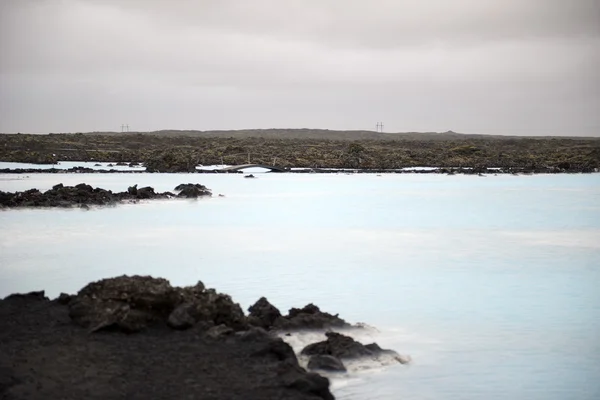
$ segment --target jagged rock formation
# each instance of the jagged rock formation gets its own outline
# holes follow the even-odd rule
[[[300,309],[296,308],[289,309],[288,315],[283,316],[277,308],[268,302],[266,298],[262,297],[254,305],[249,308],[250,316],[249,322],[254,325],[262,327],[266,329],[285,330],[292,330],[315,329],[338,328],[350,327],[351,325],[339,317],[338,314],[334,315],[321,311],[318,306],[311,303]]]
[[[333,400],[328,379],[317,374],[308,372],[300,366],[292,348],[282,340],[271,335],[261,328],[248,326],[241,308],[226,295],[204,287],[202,283],[182,288],[173,287],[164,279],[136,276],[123,276],[90,283],[74,296],[63,294],[53,301],[45,297],[44,292],[11,295],[0,302],[0,398],[9,400],[61,398],[112,399],[184,398],[244,400],[248,399]]]
[[[263,296],[251,307],[249,316],[227,295],[208,288],[201,282],[185,287],[174,287],[167,280],[148,276],[121,276],[92,282],[73,295],[63,293],[53,301],[48,300],[43,291],[11,295],[0,302],[0,398],[9,400],[61,398],[112,399],[182,398],[223,399],[241,400],[247,399],[333,400],[328,379],[301,367],[292,347],[276,335],[283,327],[297,330],[350,327],[342,318],[322,311],[312,303],[300,309],[292,308],[285,317]],[[382,349],[376,344],[363,345],[342,334],[327,331],[327,340],[304,347],[301,354],[309,358],[307,369],[328,372],[345,372],[344,361],[365,358],[375,359],[385,356],[398,357],[396,352]],[[137,187],[130,187],[128,192],[139,193]]]
[[[35,207],[60,207],[64,208],[77,207],[85,208],[91,205],[104,206],[126,201],[133,202],[150,199],[169,199],[177,196],[170,192],[157,193],[153,187],[138,188],[137,185],[131,186],[124,192],[115,192],[100,188],[94,188],[90,185],[82,183],[75,186],[65,186],[61,184],[56,185],[46,192],[42,192],[37,189],[32,189],[22,192],[13,193],[0,191],[0,208]],[[211,191],[203,185],[190,183],[177,186],[174,190],[179,191],[178,197],[189,198],[208,197],[212,196]]]

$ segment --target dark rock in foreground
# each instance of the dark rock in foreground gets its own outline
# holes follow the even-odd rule
[[[192,287],[174,288],[166,279],[138,276],[123,276],[90,283],[69,301],[69,314],[74,322],[93,331],[104,329],[120,330],[126,332],[137,332],[156,324],[168,325],[176,329],[187,329],[201,322],[204,328],[221,325],[236,330],[247,328],[246,318],[240,306],[227,295],[218,293],[213,289],[206,289],[201,281]]]
[[[9,400],[28,399],[159,399],[188,398],[212,400],[225,399],[237,400],[248,399],[333,400],[328,379],[302,369],[291,347],[280,339],[272,336],[261,328],[245,326],[245,316],[229,296],[205,288],[203,284],[182,288],[173,287],[164,279],[124,276],[91,283],[74,296],[62,295],[55,301],[48,300],[42,292],[9,296],[0,303],[0,398]],[[167,325],[184,325],[186,329],[170,330]]]
[[[156,193],[153,187],[145,187],[139,188],[135,185],[130,187],[124,192],[114,192],[100,188],[96,188],[84,183],[73,186],[65,186],[61,184],[56,185],[46,192],[42,192],[36,189],[13,193],[0,191],[0,208],[31,207],[61,207],[66,208],[70,207],[96,205],[100,206],[111,205],[126,201],[135,202],[139,200],[154,199],[168,199],[176,197],[172,192]],[[211,191],[201,184],[186,184],[177,186],[183,188],[177,197],[194,198],[212,195]]]
[[[286,317],[263,297],[250,307],[248,317],[228,295],[206,288],[202,282],[186,287],[174,287],[165,279],[142,276],[122,276],[89,283],[75,295],[62,294],[51,302],[43,291],[10,295],[0,303],[0,399],[43,399],[50,398],[123,399],[171,398],[222,399],[250,399],[333,400],[328,379],[301,367],[291,346],[278,337],[282,326],[299,330],[351,326],[338,316],[323,312],[312,303],[300,309],[292,308]],[[308,370],[329,372],[346,372],[343,361],[366,359],[382,361],[384,355],[394,362],[408,362],[393,351],[381,349],[376,343],[364,345],[340,333],[326,332],[327,340],[309,345],[302,350],[302,355],[308,357]],[[128,192],[140,193],[138,187],[130,187]]]
[[[248,309],[249,313],[249,321],[252,325],[261,327],[265,329],[271,328],[277,319],[281,317],[280,311],[268,301],[265,297],[261,297],[257,302]]]

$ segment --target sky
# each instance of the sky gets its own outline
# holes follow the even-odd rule
[[[146,0],[0,0],[0,133],[25,133],[119,131],[124,123],[134,132],[167,129],[219,130],[267,128],[306,128],[376,130],[376,122],[383,122],[385,132],[446,131],[487,134],[600,136],[600,0]]]

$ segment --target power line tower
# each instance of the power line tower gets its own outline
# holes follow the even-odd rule
[[[384,128],[383,122],[377,122],[376,126],[376,130],[377,132],[381,132],[381,133],[383,132],[383,128]]]
[[[121,130],[122,134],[124,132],[129,132],[129,125],[127,124],[122,124],[121,126]]]

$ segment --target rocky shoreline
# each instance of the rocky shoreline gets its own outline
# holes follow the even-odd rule
[[[43,193],[36,188],[21,192],[6,192],[0,191],[0,208],[49,207],[72,208],[72,207],[89,208],[89,206],[106,206],[124,202],[135,203],[141,200],[146,200],[180,198],[195,198],[212,196],[211,190],[202,185],[191,183],[179,185],[173,189],[177,194],[170,192],[157,192],[150,186],[139,188],[135,185],[130,187],[125,192],[115,192],[100,188],[94,188],[90,185],[83,183],[74,186],[65,186],[59,183]]]
[[[538,169],[555,168],[572,172],[600,168],[600,139],[595,137],[520,137],[458,134],[454,132],[432,133],[401,133],[387,134],[379,132],[301,129],[255,130],[206,132],[194,131],[170,131],[123,133],[51,134],[47,135],[9,134],[0,135],[0,160],[11,162],[52,164],[58,161],[105,163],[143,163],[150,170],[158,172],[194,172],[196,166],[221,164],[238,165],[249,163],[275,165],[281,168],[301,168],[387,170],[423,166],[436,166],[441,168],[472,167],[501,167],[505,169]]]
[[[325,169],[321,168],[313,168],[289,169],[284,172],[278,171],[271,171],[275,173],[325,173],[329,174],[344,173],[409,174],[442,174],[451,175],[460,174],[469,175],[524,174],[558,174],[591,173],[600,172],[600,169],[589,166],[573,166],[566,164],[558,166],[505,167],[498,168],[480,167],[433,168],[421,169],[417,168],[407,169],[375,169],[371,168],[367,169],[329,168]],[[137,170],[96,169],[85,167],[73,167],[68,169],[50,168],[47,169],[35,168],[0,169],[0,174],[33,174],[42,173],[61,174],[84,173],[105,174],[109,173],[120,174],[128,174],[157,173],[152,171]],[[197,170],[186,171],[185,173],[210,174],[242,174],[242,171],[221,171],[217,169],[209,170]],[[162,173],[182,173],[180,172],[159,172]]]
[[[309,357],[308,370],[344,372],[344,361],[376,358],[383,355],[398,356],[394,351],[381,349],[376,343],[364,345],[349,337],[331,330],[352,326],[338,316],[329,314],[310,304],[300,309],[292,308],[286,316],[264,298],[259,299],[249,310],[248,316],[228,295],[204,287],[201,281],[191,287],[174,287],[164,279],[141,276],[123,276],[90,283],[74,295],[61,294],[56,300],[50,300],[41,292],[11,295],[0,302],[0,398],[9,400],[60,398],[114,399],[181,398],[204,399],[280,399],[302,400],[333,399],[327,378],[302,368],[292,348],[277,335],[307,330],[327,330],[326,340],[306,346],[301,353]],[[399,363],[406,362],[404,358],[396,357]]]

